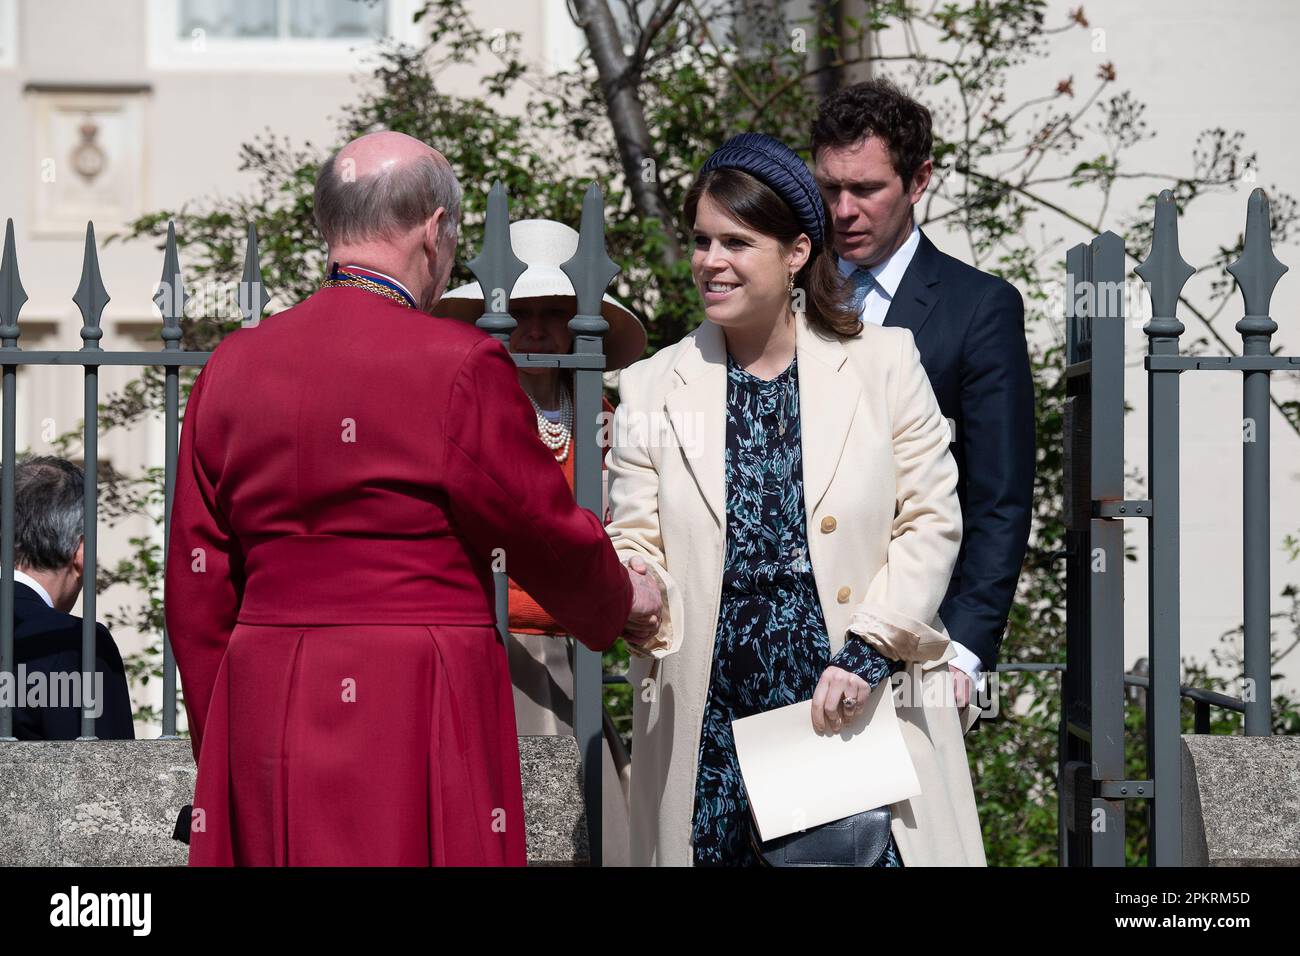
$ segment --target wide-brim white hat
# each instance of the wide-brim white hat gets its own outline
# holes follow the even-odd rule
[[[550,296],[576,296],[572,284],[560,266],[575,254],[579,243],[579,234],[567,225],[551,220],[532,219],[510,223],[510,239],[514,254],[527,265],[510,294],[511,301]],[[634,313],[607,293],[602,301],[602,316],[611,326],[604,340],[607,371],[622,369],[641,357],[646,348],[647,336],[643,325]],[[475,321],[484,313],[484,299],[481,287],[477,280],[446,292],[433,309],[433,314],[468,321]]]

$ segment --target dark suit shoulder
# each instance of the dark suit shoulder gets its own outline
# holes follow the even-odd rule
[[[31,599],[15,600],[15,653],[19,660],[30,662],[36,659],[69,653],[80,656],[83,618],[49,607],[33,591],[15,583],[16,598],[21,587]],[[121,668],[121,656],[108,628],[102,623],[96,622],[96,654],[111,665]]]
[[[986,296],[1001,291],[1013,293],[1019,297],[1019,292],[1013,284],[1001,277],[984,271],[940,250],[922,233],[923,245],[928,245],[927,255],[931,257],[935,270],[940,273],[943,280],[964,286],[982,296]]]
[[[75,627],[80,631],[81,619],[47,605],[33,589],[15,581],[15,636],[64,630]]]

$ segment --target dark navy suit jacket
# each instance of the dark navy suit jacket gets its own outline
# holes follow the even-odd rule
[[[30,586],[14,581],[14,645],[16,664],[24,664],[27,676],[39,670],[47,674],[81,672],[82,619],[51,608]],[[97,622],[96,670],[103,673],[102,710],[95,723],[95,735],[102,739],[134,739],[132,713],[126,676],[121,656],[107,628]],[[21,740],[72,740],[81,735],[81,710],[79,706],[44,707],[15,707],[14,712],[14,736]]]
[[[958,466],[963,538],[954,576],[939,612],[951,638],[978,655],[986,671],[994,668],[1027,545],[1031,519],[1035,466],[1035,398],[1025,339],[1023,301],[1015,286],[940,252],[921,231],[919,245],[893,297],[884,324],[910,328],[943,414],[956,424],[952,450]]]

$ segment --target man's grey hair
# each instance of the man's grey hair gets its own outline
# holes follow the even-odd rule
[[[461,187],[451,167],[430,157],[423,157],[362,177],[356,177],[347,160],[340,164],[336,153],[321,168],[317,177],[314,196],[314,217],[320,232],[330,246],[393,238],[428,220],[441,207],[446,209],[441,231],[458,229],[461,201]]]
[[[62,458],[44,456],[21,458],[15,468],[15,517],[14,556],[15,566],[47,571],[59,570],[69,564],[84,533],[84,474],[79,466]]]

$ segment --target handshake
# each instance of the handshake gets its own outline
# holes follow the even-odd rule
[[[658,633],[663,609],[663,602],[657,580],[649,571],[647,566],[642,558],[635,556],[626,565],[633,593],[633,599],[623,636],[629,643],[639,646],[646,644]]]

